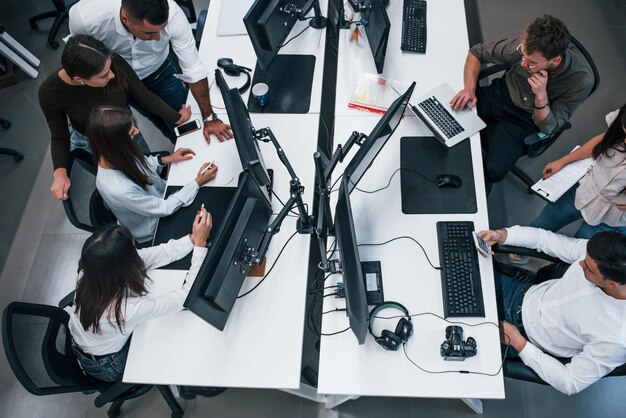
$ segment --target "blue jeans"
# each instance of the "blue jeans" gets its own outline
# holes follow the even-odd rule
[[[556,232],[567,225],[582,218],[582,214],[575,206],[575,199],[576,191],[579,185],[577,183],[555,202],[547,204],[540,214],[530,225],[530,226]],[[574,237],[588,239],[598,232],[607,231],[616,231],[626,233],[626,227],[613,227],[603,223],[594,226],[590,225],[583,221],[582,225],[575,234]]]
[[[72,346],[73,351],[77,358],[83,371],[88,374],[100,380],[110,382],[116,382],[122,380],[130,344],[130,338],[128,341],[120,351],[102,356],[95,360],[76,349],[76,347]]]
[[[525,294],[532,284],[526,283],[495,271],[496,291],[498,305],[499,317],[517,327],[523,336],[527,338],[526,333],[523,326],[521,310],[523,299]],[[509,346],[507,353],[507,357],[519,357],[517,351]]]
[[[91,154],[92,152],[90,145],[89,138],[76,130],[68,122],[68,126],[70,133],[70,151],[79,148],[83,149]],[[146,154],[150,152],[150,150],[144,138],[140,132],[138,132],[133,139],[137,144],[142,152]]]
[[[173,109],[178,112],[181,109],[182,105],[186,103],[188,90],[186,86],[182,81],[175,77],[176,68],[169,56],[157,71],[143,79],[142,82],[146,88],[158,96]],[[131,98],[130,102],[138,111],[152,122],[172,143],[176,143],[176,136],[174,132],[175,124],[168,121],[159,116],[153,114],[141,107],[136,101]]]

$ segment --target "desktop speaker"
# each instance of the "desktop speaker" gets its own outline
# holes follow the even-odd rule
[[[385,349],[391,351],[397,351],[399,347],[407,342],[413,331],[413,326],[409,312],[403,305],[397,302],[387,301],[375,306],[370,313],[369,320],[368,329],[370,333],[374,338],[377,343]],[[377,313],[387,308],[392,308],[398,310],[403,313],[403,317],[398,322],[393,332],[384,328],[380,335],[374,334],[372,325]]]
[[[251,83],[251,79],[250,72],[253,71],[249,68],[241,66],[235,64],[231,58],[218,58],[217,63],[218,67],[224,70],[225,73],[230,76],[237,77],[241,75],[242,73],[246,75],[247,79],[243,86],[237,89],[241,95],[246,92],[249,87]]]

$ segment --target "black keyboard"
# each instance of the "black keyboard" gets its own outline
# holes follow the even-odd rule
[[[448,139],[457,135],[465,130],[448,111],[436,98],[435,95],[417,104],[425,114],[426,113],[436,126],[445,134]]]
[[[403,11],[401,50],[422,53],[426,53],[426,1],[422,0],[404,0]]]
[[[477,254],[472,235],[474,228],[473,222],[438,222],[437,225],[444,311],[444,317],[485,317],[481,280],[478,265]]]

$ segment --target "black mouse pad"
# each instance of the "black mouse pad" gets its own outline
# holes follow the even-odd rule
[[[261,69],[257,61],[253,77],[252,86],[260,82],[267,84],[269,88],[269,101],[264,107],[260,106],[251,91],[247,104],[249,112],[254,113],[290,113],[294,114],[307,113],[310,107],[311,93],[315,63],[315,55],[276,55],[267,71]]]
[[[153,245],[158,245],[166,242],[172,239],[177,239],[191,233],[192,224],[198,211],[203,203],[207,211],[211,213],[212,217],[212,234],[217,232],[224,217],[234,194],[237,189],[234,187],[201,187],[198,193],[192,204],[186,207],[181,207],[171,215],[160,219],[158,225],[153,243]],[[162,269],[187,270],[191,267],[191,253],[184,258],[162,267]],[[181,189],[183,186],[168,186],[165,195],[167,197]]]
[[[433,137],[402,137],[401,142],[401,189],[402,211],[406,214],[477,213],[477,206],[470,145],[469,140],[465,140],[451,148],[446,147]],[[459,188],[438,188],[436,177],[443,174],[456,175],[463,181]]]

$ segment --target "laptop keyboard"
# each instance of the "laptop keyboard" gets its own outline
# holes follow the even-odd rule
[[[447,110],[441,104],[434,96],[433,96],[419,103],[418,105],[423,112],[428,115],[433,122],[444,134],[448,139],[457,135],[465,130]]]

